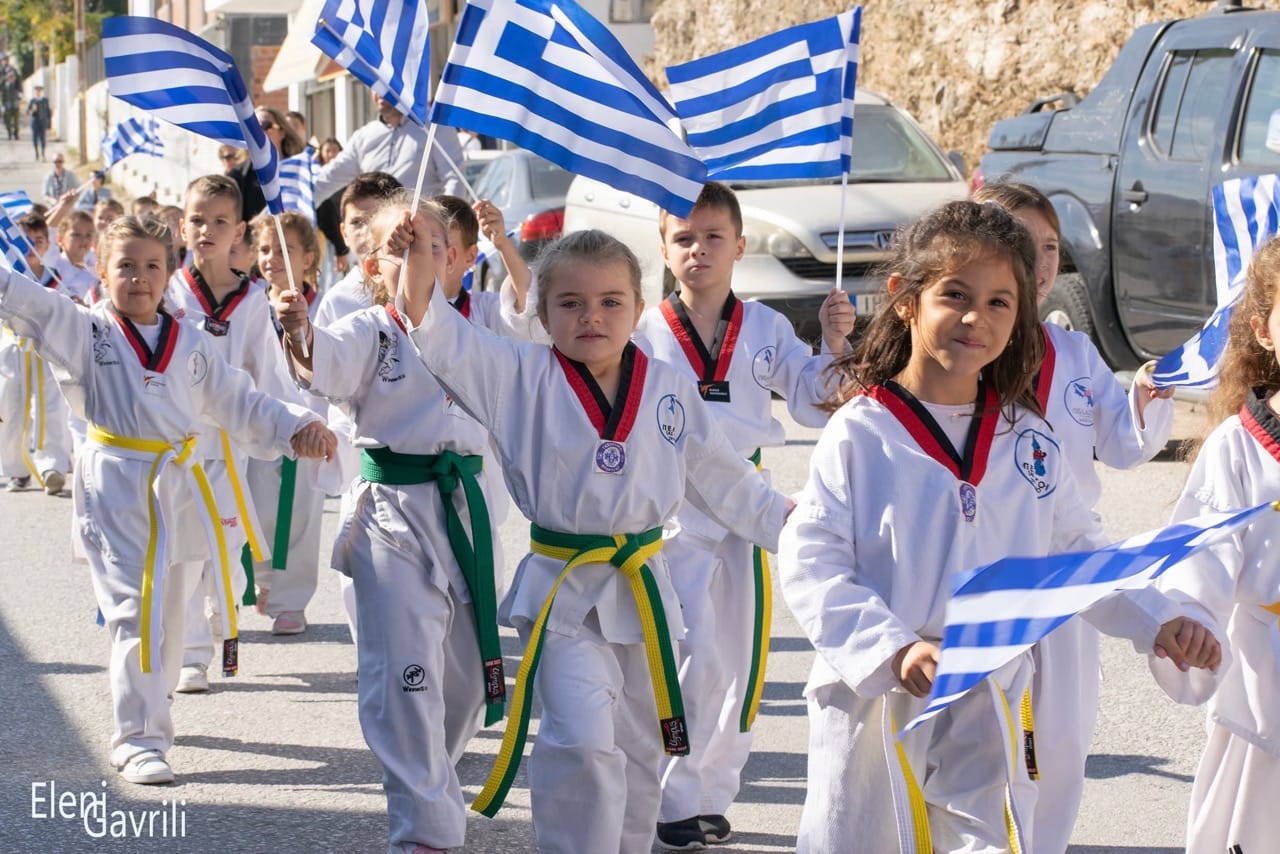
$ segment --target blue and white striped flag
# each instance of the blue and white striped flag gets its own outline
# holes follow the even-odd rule
[[[139,16],[116,16],[103,19],[102,40],[109,93],[148,112],[153,116],[220,143],[248,149],[269,211],[281,213],[277,154],[260,125],[242,79],[230,55],[189,32],[159,19]]]
[[[472,289],[475,271],[496,252],[496,248],[491,240],[481,237],[477,244],[477,256],[473,266],[464,273],[461,286],[468,291]],[[517,227],[508,231],[506,235],[509,239],[515,237],[521,230]]]
[[[1157,388],[1172,386],[1209,389],[1216,386],[1218,363],[1226,348],[1232,308],[1244,291],[1246,271],[1254,253],[1260,245],[1280,233],[1280,176],[1274,174],[1229,180],[1213,187],[1214,247],[1217,307],[1201,330],[1188,341],[1159,360],[1152,377]]]
[[[326,0],[312,39],[315,46],[407,116],[425,127],[429,90],[428,32],[431,22],[424,0]]]
[[[830,18],[793,27],[716,54],[666,69],[671,95],[692,148],[706,163],[709,178],[724,180],[775,180],[834,177],[849,172],[852,149],[853,103],[858,60],[861,6]]]
[[[905,732],[928,720],[1070,618],[1117,590],[1142,588],[1169,567],[1197,551],[1220,540],[1253,521],[1260,513],[1280,509],[1280,503],[1269,502],[1242,510],[1204,516],[1130,538],[1098,550],[1030,558],[1009,557],[980,568],[960,578],[947,607],[942,649],[927,709],[904,728]]]
[[[674,130],[676,113],[608,30],[572,0],[470,0],[465,8],[429,119],[434,122],[508,140],[569,170],[646,199],[679,216],[688,216],[706,178],[706,167]]]
[[[26,259],[33,250],[24,231],[6,214],[0,212],[0,262],[13,271],[31,277],[35,277]]]
[[[104,135],[101,146],[105,170],[109,169],[118,162],[131,154],[140,153],[158,157],[164,157],[164,146],[159,134],[160,124],[153,118],[148,117],[133,117],[117,124]]]
[[[0,193],[0,207],[5,215],[15,220],[19,217],[31,211],[34,206],[26,191],[18,191]]]
[[[279,176],[282,202],[284,210],[297,212],[305,216],[315,225],[316,219],[313,188],[315,177],[319,170],[319,165],[314,156],[314,150],[309,145],[302,153],[282,160],[279,167]]]

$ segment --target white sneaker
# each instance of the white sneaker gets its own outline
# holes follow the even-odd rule
[[[42,478],[44,482],[44,488],[47,494],[52,495],[59,495],[64,489],[66,480],[64,475],[60,472],[52,470],[43,473]]]
[[[209,691],[210,685],[207,675],[207,666],[201,664],[182,666],[175,692],[180,693],[203,693]]]
[[[175,777],[171,767],[158,751],[151,750],[142,752],[131,757],[119,772],[121,777],[128,782],[143,785],[151,785],[172,783]]]

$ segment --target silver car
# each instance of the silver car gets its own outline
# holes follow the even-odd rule
[[[877,263],[886,259],[894,231],[942,203],[968,196],[958,155],[945,155],[909,115],[880,96],[859,90],[856,95],[852,164],[845,201],[843,288],[851,294],[860,317],[869,318],[883,300],[883,282],[868,276]],[[761,300],[790,318],[802,338],[814,342],[820,337],[817,310],[835,282],[842,182],[838,179],[732,184],[742,208],[746,249],[734,272],[734,291],[740,298]],[[641,261],[645,300],[652,306],[675,286],[660,255],[657,205],[580,175],[572,182],[565,200],[564,231],[597,228],[613,234],[634,250]]]

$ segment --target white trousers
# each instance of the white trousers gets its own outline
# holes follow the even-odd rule
[[[352,570],[360,628],[357,645],[359,717],[365,740],[384,768],[383,785],[387,796],[390,851],[409,850],[415,843],[445,849],[462,847],[465,837],[466,811],[455,767],[471,737],[479,730],[484,699],[481,662],[471,604],[460,602],[455,593],[430,583],[419,553],[405,549],[379,528],[375,501],[368,500],[358,509],[344,541],[346,559]]]
[[[539,852],[546,854],[582,854],[586,852],[618,852],[622,854],[648,854],[654,841],[659,801],[659,769],[662,753],[657,713],[644,645],[608,643],[601,635],[594,609],[574,638],[547,631],[533,690],[543,709],[528,768],[534,828]],[[527,647],[527,627],[520,630]]]
[[[751,544],[731,534],[714,546],[701,537],[679,535],[665,542],[663,551],[671,568],[671,580],[680,599],[686,635],[680,646],[680,682],[691,746],[689,756],[664,757],[661,772],[662,795],[658,821],[673,822],[700,815],[723,815],[739,792],[741,772],[750,754],[751,734],[739,732],[743,704],[748,688],[755,603]]]
[[[307,485],[306,461],[299,462],[293,500],[286,570],[274,570],[271,559],[254,562],[254,583],[260,592],[266,594],[266,613],[273,618],[286,611],[303,612],[316,591],[318,580],[319,556],[324,493]],[[269,549],[275,541],[282,460],[268,461],[249,459],[245,474],[260,526],[259,532]]]
[[[16,347],[0,348],[0,476],[23,477],[30,474],[23,456],[25,450],[39,475],[52,471],[66,473],[72,470],[72,437],[68,425],[69,409],[47,363],[43,364],[43,410],[37,411],[37,395],[23,396],[26,391],[23,355]],[[43,444],[37,448],[38,426],[43,424]],[[24,449],[24,424],[30,425],[32,435],[27,436]]]
[[[1077,616],[1066,622],[1033,647],[1035,670],[1032,685],[1036,763],[1039,773],[1037,806],[1034,819],[1037,854],[1063,854],[1067,849],[1082,799],[1086,762],[1095,729],[1099,699],[1100,640],[1098,630]],[[1020,698],[1009,697],[1011,703],[1020,703]]]
[[[1187,854],[1224,854],[1237,844],[1245,854],[1275,851],[1280,833],[1280,815],[1276,808],[1276,793],[1280,791],[1280,756],[1270,753],[1210,721],[1206,745],[1196,771],[1189,807],[1187,838]]]

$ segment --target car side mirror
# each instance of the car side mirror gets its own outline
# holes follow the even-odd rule
[[[967,170],[964,158],[962,154],[956,150],[952,150],[947,153],[947,158],[956,168],[962,177],[967,174]]]

